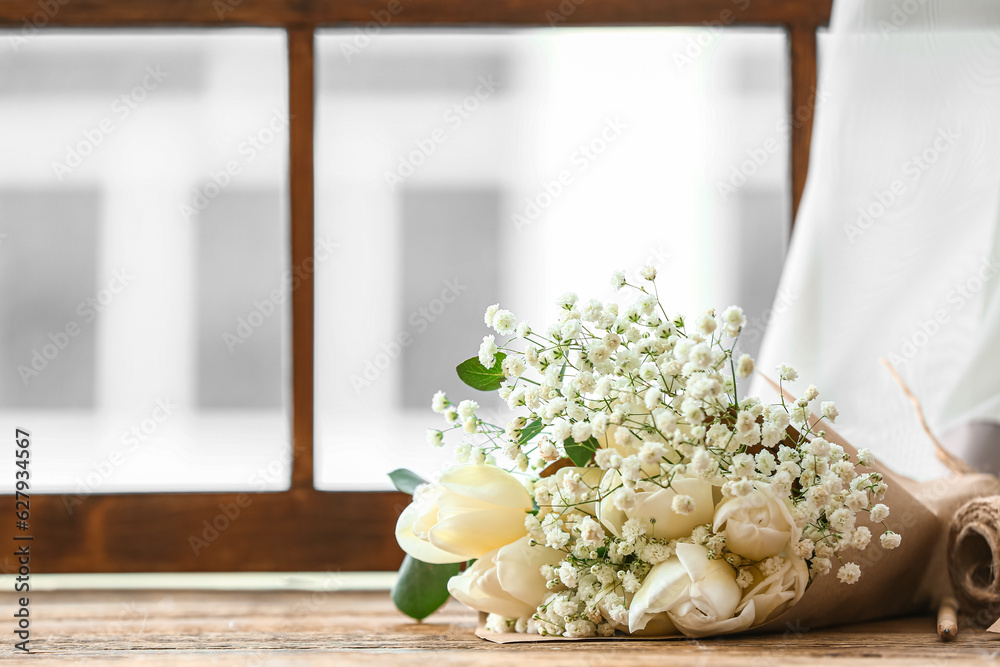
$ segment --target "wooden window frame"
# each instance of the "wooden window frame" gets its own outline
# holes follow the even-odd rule
[[[61,495],[37,495],[33,499],[34,563],[39,573],[395,570],[402,559],[391,528],[409,498],[396,492],[324,492],[313,488],[313,365],[314,281],[307,271],[292,299],[292,439],[294,455],[290,490],[270,493],[191,493],[95,494],[68,512]],[[789,35],[792,211],[796,211],[806,180],[816,80],[816,30],[829,22],[832,0],[362,0],[6,0],[0,3],[0,29],[61,28],[184,28],[269,27],[287,30],[289,72],[291,245],[292,267],[312,263],[314,232],[314,35],[318,27],[361,28],[392,9],[390,27],[546,27],[555,15],[557,27],[698,25],[782,26]],[[216,539],[196,553],[188,541],[226,508],[235,505],[241,512]],[[14,520],[1,522],[0,539],[10,545]],[[15,566],[8,554],[1,567],[11,573]]]

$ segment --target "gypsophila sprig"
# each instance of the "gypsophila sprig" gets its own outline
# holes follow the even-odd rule
[[[796,603],[811,580],[835,570],[838,580],[851,585],[864,577],[863,569],[844,554],[869,548],[873,532],[858,519],[883,527],[878,543],[886,550],[900,545],[900,535],[887,527],[886,482],[870,468],[874,460],[865,449],[853,458],[822,429],[839,416],[833,401],[819,402],[820,391],[811,384],[789,399],[799,373],[786,363],[776,369],[782,395],[775,404],[740,395],[738,389],[754,372],[754,359],[735,350],[747,318],[739,307],[706,311],[687,318],[668,310],[656,295],[656,270],[646,266],[632,280],[616,272],[610,282],[628,300],[610,303],[566,293],[556,303],[557,320],[537,331],[495,303],[483,315],[488,328],[477,356],[458,367],[473,378],[502,372],[498,394],[515,413],[505,425],[483,417],[477,401],[453,402],[439,392],[431,402],[445,423],[427,435],[434,447],[451,431],[463,433],[455,452],[461,473],[478,479],[477,465],[496,470],[492,487],[432,485],[422,493],[426,507],[396,527],[400,542],[411,555],[438,558],[437,562],[479,559],[448,585],[454,597],[490,615],[490,628],[571,637],[603,636],[669,626],[694,637],[712,633],[714,622],[729,632],[761,624]],[[471,517],[482,502],[498,506],[490,520],[505,537],[495,547],[470,520],[468,540],[456,526],[465,511]],[[502,599],[482,591],[482,580],[521,582]],[[448,540],[435,538],[439,507],[449,507]],[[448,504],[459,488],[480,498]],[[703,592],[696,606],[689,597],[694,588]]]

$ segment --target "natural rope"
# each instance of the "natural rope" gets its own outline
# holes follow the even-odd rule
[[[948,543],[948,570],[954,591],[960,602],[962,609],[980,625],[990,625],[1000,612],[1000,496],[988,496],[967,502],[955,514],[950,527]]]
[[[931,430],[926,420],[919,400],[909,388],[896,370],[888,360],[883,357],[880,362],[889,370],[895,380],[914,407],[919,421],[923,429],[934,445],[937,458],[954,474],[968,474],[978,472],[962,460],[947,450],[935,436]]]

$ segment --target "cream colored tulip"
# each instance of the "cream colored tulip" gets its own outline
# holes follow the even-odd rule
[[[741,599],[741,589],[737,583],[735,570],[723,560],[711,560],[707,549],[700,545],[684,543],[677,546],[677,555],[653,567],[647,575],[641,587],[632,600],[629,612],[629,631],[633,633],[643,630],[650,622],[659,620],[660,615],[665,614],[677,629],[686,635],[696,637],[714,633],[711,626],[732,620]]]
[[[727,619],[712,620],[709,616],[690,615],[684,620],[678,622],[678,627],[682,627],[685,634],[692,637],[715,636],[743,631],[763,624],[775,618],[800,600],[808,584],[808,567],[802,558],[778,558],[779,563],[775,572],[765,578],[761,577],[759,571],[755,573],[755,581],[745,592],[733,616]]]
[[[715,510],[712,485],[703,479],[690,477],[674,477],[669,488],[664,489],[651,484],[645,485],[649,490],[638,490],[633,506],[624,510],[615,507],[614,494],[606,495],[609,491],[621,485],[621,477],[617,471],[609,470],[602,479],[601,488],[603,497],[598,506],[599,518],[604,526],[617,537],[621,537],[621,528],[628,519],[636,518],[646,526],[648,537],[669,540],[688,537],[696,526],[711,523]],[[694,500],[694,510],[686,516],[673,511],[672,503],[676,495],[688,495]]]
[[[531,616],[550,593],[546,586],[546,580],[540,569],[545,565],[555,565],[564,557],[565,553],[540,545],[530,546],[530,538],[523,537],[515,542],[485,554],[464,572],[451,578],[448,584],[449,593],[462,603],[478,611],[497,614],[509,619],[516,619]]]
[[[754,581],[745,593],[737,610],[738,616],[748,612],[753,618],[752,626],[756,626],[774,618],[798,602],[804,593],[809,581],[808,567],[804,559],[795,556],[776,559],[779,563],[778,568],[769,576],[763,579],[758,573]]]
[[[396,538],[403,550],[416,559],[429,563],[453,563],[481,557],[488,552],[513,542],[526,535],[525,514],[533,508],[530,495],[518,479],[501,468],[489,465],[467,465],[446,470],[438,483],[425,486],[417,492],[415,499],[401,514],[396,526]]]
[[[797,541],[799,532],[792,517],[788,499],[775,495],[767,483],[755,481],[753,490],[745,496],[724,499],[717,508],[713,523],[713,531],[718,532],[723,528],[727,549],[748,559],[756,561],[781,554],[790,541]]]

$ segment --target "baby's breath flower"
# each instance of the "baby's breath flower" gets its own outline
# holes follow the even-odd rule
[[[579,297],[575,293],[567,292],[560,297],[557,301],[558,307],[567,311],[572,310]]]
[[[882,523],[889,517],[889,509],[885,504],[880,503],[871,508],[870,515],[871,520],[876,523]]]
[[[731,306],[723,312],[722,318],[722,322],[727,334],[732,337],[737,337],[746,323],[746,318],[742,309],[736,306]]]
[[[738,361],[736,368],[736,373],[739,377],[746,378],[750,376],[754,370],[754,361],[751,356],[747,354],[742,354]]]
[[[777,367],[777,371],[781,380],[792,382],[798,378],[798,373],[793,367],[787,364],[782,364]]]
[[[428,429],[427,434],[427,440],[429,444],[435,447],[440,447],[443,443],[443,432],[439,430],[433,429]]]
[[[802,539],[795,544],[792,548],[793,554],[801,558],[808,559],[813,555],[814,547],[814,543],[809,539]]]
[[[831,422],[835,422],[837,417],[839,416],[839,412],[835,406],[834,402],[821,402],[821,416]]]
[[[434,394],[432,401],[432,410],[437,413],[442,413],[448,407],[449,403],[444,392],[443,391],[439,391]]]
[[[622,465],[622,458],[616,450],[608,448],[597,449],[595,456],[595,461],[599,468],[603,470],[616,469]]]
[[[829,558],[823,557],[813,558],[811,562],[811,569],[818,575],[825,575],[830,571],[832,564]]]
[[[717,328],[717,322],[714,316],[709,313],[705,313],[698,318],[696,322],[696,328],[698,332],[705,336],[711,336]]]
[[[889,550],[897,548],[901,542],[901,536],[893,531],[887,531],[881,535],[880,540],[881,546],[885,549]]]
[[[476,411],[479,407],[478,403],[472,400],[463,400],[458,406],[457,411],[458,415],[463,421],[471,418],[475,416]]]
[[[695,510],[695,501],[690,495],[679,494],[673,498],[671,507],[674,512],[681,515],[689,515]]]
[[[516,319],[511,311],[507,310],[500,310],[495,313],[492,325],[494,329],[498,334],[506,336],[514,333],[516,326]]]
[[[492,368],[495,363],[495,355],[498,350],[496,345],[494,336],[491,334],[484,337],[479,350],[478,358],[481,364],[487,368]]]
[[[840,581],[849,584],[853,584],[857,582],[861,575],[860,567],[856,564],[852,562],[847,562],[839,570],[837,576]]]
[[[492,327],[494,322],[494,318],[499,309],[499,304],[493,304],[486,309],[484,316],[484,321],[487,327]]]
[[[871,538],[871,532],[866,526],[861,526],[856,528],[850,540],[851,546],[859,550],[864,550],[870,542]]]
[[[866,448],[864,448],[858,451],[858,465],[865,467],[871,467],[874,462],[874,457],[871,451]]]

